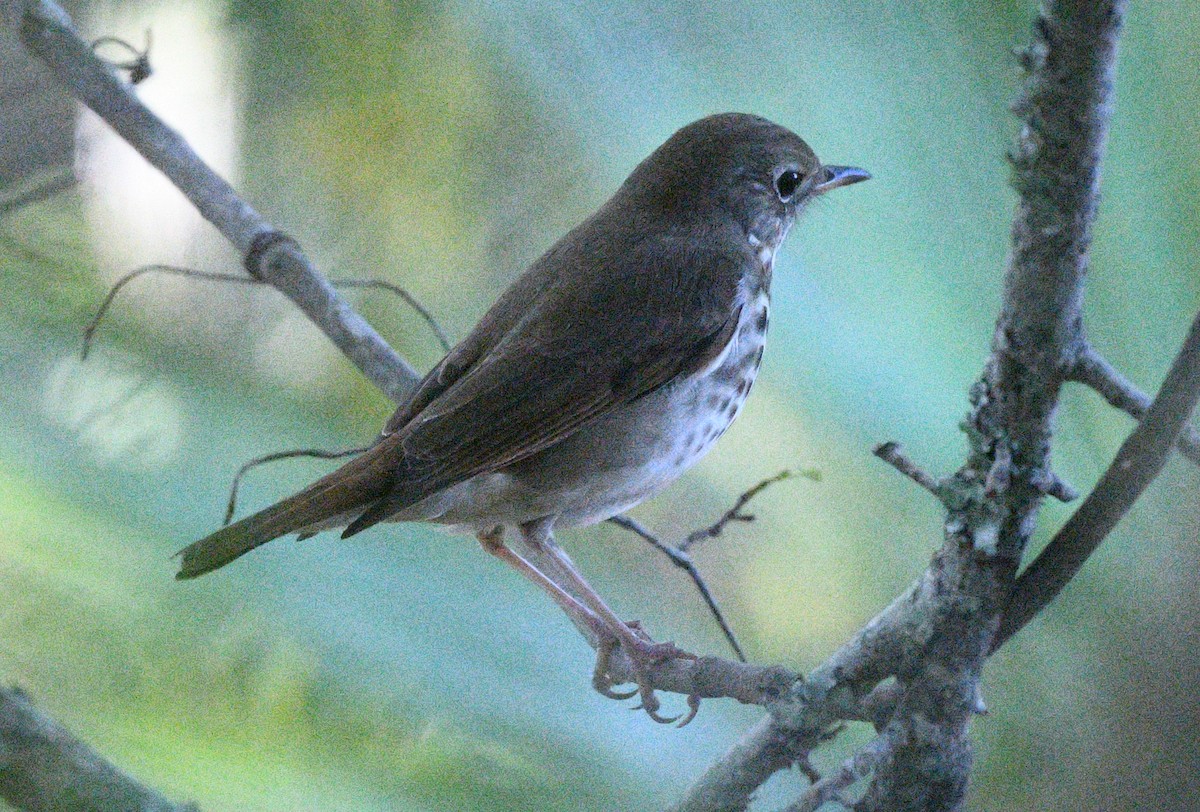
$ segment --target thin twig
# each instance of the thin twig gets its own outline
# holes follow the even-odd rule
[[[741,512],[749,502],[770,486],[795,476],[791,470],[785,470],[761,481],[740,495],[733,506],[713,524],[689,534],[678,546],[663,542],[646,527],[630,517],[623,515],[612,517],[609,521],[639,536],[669,558],[672,563],[686,572],[697,588],[726,639],[740,661],[746,662],[746,656],[688,551],[691,546],[703,540],[719,537],[727,524],[733,521],[746,522],[754,521],[755,516]],[[803,470],[799,474],[814,480],[819,479],[819,473],[812,470]]]
[[[1088,343],[1082,348],[1070,373],[1070,380],[1080,383],[1094,390],[1111,405],[1138,420],[1142,419],[1151,403],[1151,397],[1143,392],[1114,367]],[[1178,438],[1177,447],[1181,454],[1193,463],[1200,465],[1200,432],[1190,425],[1186,425]]]
[[[688,553],[661,541],[650,531],[634,519],[625,515],[610,517],[610,522],[639,536],[668,558],[672,563],[686,572],[693,582],[739,661],[748,662],[746,657],[736,638],[706,583],[691,557]]]
[[[1125,441],[1095,488],[1037,558],[1017,580],[992,646],[994,652],[1052,600],[1072,578],[1159,473],[1200,398],[1200,317],[1198,313],[1162,387],[1141,421]]]
[[[151,273],[167,273],[193,279],[249,285],[266,285],[263,280],[248,276],[206,271],[164,264],[151,264],[136,269],[124,275],[113,284],[93,317],[84,330],[84,338],[81,356],[85,361],[90,351],[96,330],[107,314],[119,292],[129,283],[142,276]],[[428,324],[444,350],[450,350],[450,344],[443,330],[427,309],[404,288],[386,281],[369,279],[333,279],[329,281],[334,287],[375,288],[390,292],[398,296],[417,312]]]
[[[252,469],[260,465],[280,460],[300,457],[304,457],[327,460],[336,459],[363,453],[368,447],[355,448],[335,451],[316,449],[302,449],[271,453],[251,460],[243,464],[233,477],[223,523],[228,526],[236,510],[239,489],[242,478]]]
[[[402,287],[386,281],[375,279],[331,279],[330,283],[337,287],[376,288],[388,291],[398,296],[402,299],[424,319],[435,335],[444,351],[449,352],[452,346],[451,341],[433,316],[415,297]]]
[[[755,520],[755,515],[741,512],[746,505],[764,490],[777,483],[793,478],[797,474],[786,469],[773,476],[762,480],[740,495],[732,507],[728,510],[711,526],[691,532],[676,548],[685,553],[698,542],[719,537],[730,522],[751,522]],[[819,479],[820,475],[815,471],[808,470],[800,472],[800,475],[812,479]]]
[[[871,452],[880,459],[889,464],[902,474],[941,500],[943,496],[941,483],[918,466],[912,459],[905,455],[900,444],[895,441],[889,441],[876,445]]]
[[[81,358],[86,361],[90,352],[95,333],[120,291],[129,283],[146,274],[158,272],[178,275],[196,279],[225,282],[248,285],[260,285],[264,283],[260,280],[247,276],[203,271],[162,264],[152,264],[140,267],[124,275],[111,286],[94,316],[84,328]]]

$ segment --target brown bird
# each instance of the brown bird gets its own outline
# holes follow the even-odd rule
[[[643,707],[656,721],[666,722],[646,678],[649,666],[665,658],[690,656],[669,643],[653,643],[638,626],[624,623],[586,582],[553,538],[554,527],[595,524],[632,507],[661,490],[701,458],[737,416],[759,370],[769,318],[769,287],[776,253],[803,204],[824,192],[869,178],[861,168],[823,165],[799,136],[758,116],[728,113],[705,118],[682,128],[639,165],[607,203],[553,246],[508,288],[468,336],[425,376],[410,400],[395,412],[377,442],[362,455],[290,497],[184,548],[179,578],[199,577],[282,535],[344,526],[343,539],[382,521],[432,521],[474,533],[486,549],[544,588],[573,618],[599,636],[601,653],[620,645],[632,662],[639,690],[624,695],[611,691],[602,654],[594,684],[609,697],[640,695]],[[548,573],[504,545],[505,527],[516,528]]]

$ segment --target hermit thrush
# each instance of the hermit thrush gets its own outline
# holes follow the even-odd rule
[[[584,580],[552,538],[553,527],[594,524],[623,511],[661,490],[702,457],[738,414],[759,370],[768,322],[773,259],[799,210],[814,196],[870,177],[860,168],[822,165],[805,142],[788,130],[756,116],[722,113],[683,127],[638,166],[609,201],[552,247],[509,287],[470,334],[425,377],[408,403],[399,408],[371,449],[298,493],[183,549],[179,579],[202,575],[277,537],[344,526],[343,538],[382,521],[426,521],[451,525],[476,534],[487,550],[517,568],[610,645],[621,645],[634,667],[644,708],[658,721],[657,702],[644,677],[648,665],[665,657],[690,656],[668,644],[657,644],[618,618]],[[504,527],[517,527],[525,543],[554,565],[553,580],[503,543]]]

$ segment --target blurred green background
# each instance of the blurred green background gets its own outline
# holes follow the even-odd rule
[[[990,343],[1014,202],[1004,155],[1017,124],[1007,109],[1020,80],[1010,49],[1027,42],[1034,3],[945,0],[774,4],[328,3],[303,1],[84,4],[77,16],[84,35],[154,36],[154,75],[137,92],[331,275],[386,278],[418,295],[453,336],[462,336],[511,277],[610,194],[634,164],[685,122],[724,109],[757,112],[798,131],[827,161],[868,166],[876,179],[824,199],[795,230],[776,268],[771,349],[745,415],[701,465],[634,515],[672,539],[713,520],[749,485],[786,467],[819,468],[823,478],[778,484],[754,504],[758,520],[697,551],[699,562],[753,661],[810,669],[922,571],[941,537],[934,501],[870,455],[871,444],[895,438],[931,472],[950,473],[965,455],[958,424]],[[212,577],[176,584],[171,553],[218,525],[232,474],[245,459],[285,448],[362,444],[378,430],[390,405],[274,292],[155,276],[132,284],[99,330],[94,355],[80,363],[81,332],[109,285],[130,268],[154,261],[236,272],[238,260],[176,193],[92,116],[80,121],[81,186],[0,221],[0,679],[24,685],[46,709],[122,766],[172,796],[213,810],[650,810],[662,808],[760,716],[729,701],[708,701],[687,729],[663,727],[590,691],[591,653],[551,603],[464,538],[423,526],[386,526],[344,543],[329,534],[299,545],[280,541]],[[988,666],[970,809],[1200,809],[1197,703],[1200,562],[1197,470],[1176,459],[1062,598]],[[1091,339],[1138,384],[1156,389],[1200,299],[1200,61],[1200,4],[1135,4],[1122,45],[1116,104],[1086,307]],[[658,636],[700,653],[726,654],[722,639],[686,579],[634,538],[605,526],[564,534],[564,543],[601,592]],[[1068,388],[1059,415],[1055,468],[1080,490],[1091,487],[1131,425],[1088,392]],[[412,312],[383,294],[352,292],[363,313],[420,369],[438,360],[438,344]],[[331,466],[298,460],[253,472],[241,503],[250,510],[291,491]],[[777,807],[804,783],[784,774],[764,788],[757,809]],[[868,735],[853,727],[817,763],[828,768]],[[1054,503],[1042,514],[1041,542],[1069,513]]]

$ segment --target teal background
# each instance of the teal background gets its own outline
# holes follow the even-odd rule
[[[670,539],[713,521],[747,486],[786,467],[819,469],[822,479],[780,483],[753,503],[758,520],[696,550],[700,565],[753,661],[810,669],[910,582],[940,542],[940,513],[934,501],[870,455],[872,444],[894,438],[930,472],[949,474],[966,454],[958,423],[990,345],[1015,200],[1004,156],[1018,125],[1007,109],[1021,79],[1010,49],[1027,42],[1034,3],[917,2],[596,4],[298,2],[87,3],[77,15],[85,36],[154,34],[154,74],[138,92],[333,276],[382,277],[417,294],[452,336],[463,336],[510,278],[609,195],[635,163],[685,122],[725,109],[760,113],[801,133],[826,161],[867,166],[875,179],[823,199],[794,230],[776,268],[770,345],[761,377],[740,421],[700,466],[634,515]],[[649,810],[662,808],[761,715],[728,701],[708,701],[687,729],[661,727],[590,690],[591,651],[547,600],[464,538],[423,526],[389,526],[353,539],[276,543],[212,577],[176,584],[171,553],[219,525],[230,477],[244,460],[283,448],[347,446],[369,440],[389,413],[388,403],[274,292],[153,276],[132,284],[99,330],[94,355],[80,363],[81,332],[112,281],[148,261],[237,272],[237,256],[107,130],[84,115],[79,188],[0,219],[0,680],[22,684],[45,709],[144,781],[209,810]],[[1057,603],[988,665],[969,808],[979,810],[1200,808],[1195,692],[1200,682],[1197,470],[1177,458]],[[1087,298],[1087,327],[1096,346],[1143,388],[1156,389],[1199,303],[1200,5],[1134,4],[1122,44],[1114,117]],[[636,539],[606,525],[562,534],[577,563],[623,614],[695,652],[725,654],[724,642],[686,579]],[[1058,417],[1056,472],[1086,492],[1132,425],[1089,392],[1069,386]],[[420,319],[383,293],[349,295],[396,348],[423,370],[439,358],[438,346]],[[242,507],[260,507],[329,469],[329,464],[295,460],[251,473]],[[780,775],[761,792],[757,809],[777,808],[804,786],[798,775]],[[829,768],[870,735],[853,726],[816,763]],[[1069,515],[1070,507],[1050,503],[1041,517],[1039,544]]]

